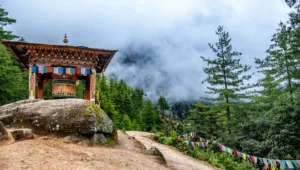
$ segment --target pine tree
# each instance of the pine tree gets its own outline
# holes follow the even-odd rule
[[[286,85],[285,86],[284,90],[290,93],[291,102],[293,102],[293,94],[299,87],[298,81],[300,80],[299,73],[300,60],[298,52],[297,46],[292,46],[290,41],[294,39],[293,33],[294,31],[285,24],[281,22],[279,25],[281,27],[277,31],[273,36],[272,40],[273,44],[272,43],[267,51],[268,55],[265,59],[256,59],[257,68],[262,72],[271,76],[282,85]]]
[[[4,27],[11,24],[16,23],[16,20],[8,17],[7,18],[8,12],[4,10],[6,9],[1,8],[1,4],[0,7],[0,40],[11,40],[16,38],[20,38],[19,37],[11,33],[13,32],[11,31],[4,30]]]
[[[157,104],[159,107],[161,111],[163,111],[164,114],[164,110],[170,109],[169,108],[169,106],[167,101],[163,96],[159,96],[161,97],[159,98]]]
[[[219,114],[218,116],[219,111],[217,106],[206,106],[200,102],[195,104],[193,109],[189,110],[189,112],[188,117],[184,120],[185,124],[191,124],[194,126],[187,126],[186,129],[190,131],[198,132],[199,136],[206,137],[210,139],[214,136],[217,136],[217,133],[219,129],[219,126],[217,122],[218,120]]]
[[[121,123],[120,124],[121,129],[126,130],[132,130],[133,129],[133,125],[131,121],[129,116],[126,114],[123,116],[123,119]]]
[[[26,99],[28,96],[28,73],[23,71],[19,68],[19,64],[18,64],[13,56],[8,52],[4,46],[4,45],[0,44],[0,105],[19,100]],[[15,38],[19,37],[15,35],[10,31],[4,30],[4,27],[8,25],[12,24],[16,22],[16,20],[11,18],[7,17],[8,13],[0,6],[0,40],[6,39],[7,40],[11,40]]]
[[[139,88],[135,89],[132,95],[132,98],[134,105],[137,110],[141,110],[143,105],[143,99],[144,93],[142,89],[137,89]]]
[[[300,1],[296,0],[285,0],[285,1],[289,7],[293,7],[297,5],[296,4]]]
[[[142,111],[142,115],[143,129],[147,131],[149,131],[153,128],[154,128],[156,122],[157,116],[156,110],[155,109],[152,104],[150,100],[147,100],[144,104],[143,110]]]
[[[265,110],[268,110],[272,108],[273,104],[282,92],[280,89],[280,83],[273,78],[269,72],[266,72],[265,77],[259,79],[258,86],[262,87],[264,89],[258,90],[256,92],[257,95],[253,97],[253,101],[254,101],[260,104],[264,104],[257,107],[263,107],[267,109]]]
[[[131,130],[140,131],[141,129],[140,124],[138,123],[139,122],[134,119],[132,122],[133,126],[133,129]]]
[[[218,94],[219,96],[215,98],[209,98],[207,99],[221,101],[225,100],[224,104],[226,109],[227,116],[228,122],[231,119],[230,114],[230,102],[233,100],[237,100],[241,98],[245,98],[247,96],[242,92],[251,86],[247,85],[244,85],[244,81],[250,79],[251,75],[244,74],[252,68],[247,65],[242,65],[240,62],[240,57],[242,53],[232,50],[231,41],[229,37],[229,33],[223,30],[223,26],[219,26],[216,32],[216,34],[219,38],[218,42],[215,45],[209,44],[209,46],[216,55],[216,58],[206,58],[202,56],[201,58],[207,63],[208,67],[204,67],[204,72],[209,76],[203,81],[209,83],[208,90],[210,90],[205,93],[214,94]]]

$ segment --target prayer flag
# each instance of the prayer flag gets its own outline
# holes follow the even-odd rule
[[[291,162],[292,161],[286,160],[286,165],[287,163],[288,168],[293,169],[294,169],[294,167]]]
[[[42,67],[38,67],[38,73],[43,74],[44,72],[44,68]]]
[[[228,148],[228,153],[232,154],[232,149]]]
[[[246,154],[242,153],[243,159],[246,160]]]
[[[299,165],[296,160],[291,160],[291,161],[296,168],[300,168]]]
[[[58,67],[53,67],[53,72],[54,74],[58,74],[59,72],[58,71]]]
[[[257,164],[258,163],[257,158],[258,157],[254,156],[254,163]]]
[[[275,160],[273,159],[272,158],[272,163],[276,168],[277,165]]]
[[[48,73],[48,67],[44,67],[44,73]]]
[[[86,74],[86,68],[81,68],[81,74]]]
[[[48,66],[48,72],[51,73],[53,72],[53,70],[51,66]]]
[[[286,168],[286,164],[284,160],[280,160],[280,162],[283,168]]]
[[[258,157],[258,159],[262,165],[263,164],[265,163],[263,161],[262,158]]]
[[[254,156],[252,155],[250,155],[251,160],[254,164]]]
[[[37,71],[37,66],[35,65],[34,64],[31,68],[33,69],[31,71],[34,73],[38,72]]]
[[[235,150],[233,150],[233,154],[235,158],[237,155],[237,151]]]
[[[226,152],[227,149],[226,146],[222,145],[222,151]]]
[[[251,161],[250,155],[247,154],[248,161],[249,159]]]

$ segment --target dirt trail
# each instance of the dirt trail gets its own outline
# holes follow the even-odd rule
[[[39,138],[32,140],[21,141],[8,145],[0,146],[0,170],[103,170],[140,170],[159,169],[164,170],[168,168],[159,163],[156,156],[145,153],[146,150],[141,148],[134,139],[121,132],[118,132],[120,144],[114,147],[100,146],[84,146],[76,144],[64,143],[63,140],[55,137],[51,137],[48,139]]]
[[[133,137],[140,142],[145,145],[147,149],[148,149],[154,146],[158,148],[164,156],[167,161],[167,166],[173,169],[184,170],[188,170],[186,169],[193,170],[211,170],[215,169],[207,165],[204,165],[203,163],[183,154],[183,153],[180,152],[168,146],[160,144],[150,139],[151,133],[144,132],[128,131],[127,134]]]
[[[112,147],[102,146],[89,146],[85,144],[81,145],[77,144],[65,143],[64,139],[53,136],[47,137],[38,137],[32,140],[19,141],[15,143],[7,145],[0,145],[0,170],[95,170],[142,170],[149,170],[186,169],[198,169],[200,170],[213,169],[168,147],[154,142],[146,137],[150,133],[128,132],[128,133],[135,138],[129,136],[125,133],[118,131],[118,145]],[[145,148],[145,146],[148,148],[155,146],[161,150],[167,161],[167,166],[160,163],[157,157],[150,154]],[[141,141],[141,143],[137,142],[134,138]]]

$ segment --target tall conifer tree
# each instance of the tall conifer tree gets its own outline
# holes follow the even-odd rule
[[[164,114],[164,110],[165,110],[169,109],[169,105],[166,99],[162,96],[161,95],[157,102],[157,104],[159,107],[161,111],[163,111]]]
[[[231,101],[246,97],[243,91],[250,87],[249,85],[245,85],[243,81],[251,79],[251,75],[244,74],[251,69],[251,66],[241,64],[240,59],[242,54],[241,52],[233,51],[230,38],[228,32],[224,31],[223,26],[219,26],[215,34],[220,38],[215,44],[216,45],[210,44],[208,45],[215,54],[215,57],[206,58],[202,56],[201,57],[207,64],[209,66],[204,68],[204,72],[209,76],[202,82],[207,82],[210,86],[207,87],[209,91],[205,92],[211,94],[216,94],[219,96],[215,98],[207,98],[210,100],[224,101],[228,122],[231,118],[230,113],[230,103]]]
[[[8,17],[7,18],[8,12],[4,10],[6,9],[1,8],[1,4],[0,7],[0,40],[6,39],[7,40],[13,40],[11,39],[19,38],[19,37],[13,34],[12,31],[4,30],[4,27],[11,24],[16,23],[16,20],[12,18]]]
[[[267,51],[268,55],[265,59],[256,59],[257,67],[259,70],[265,74],[269,74],[277,81],[284,86],[284,90],[290,93],[291,102],[293,102],[293,94],[299,87],[298,83],[300,79],[299,75],[299,65],[300,67],[299,58],[299,42],[296,46],[292,43],[293,39],[297,38],[297,35],[295,35],[296,30],[295,30],[283,23],[280,23],[279,26],[280,26],[276,33],[273,36],[272,40],[273,44],[272,43]]]

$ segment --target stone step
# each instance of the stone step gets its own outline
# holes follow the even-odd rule
[[[22,129],[7,129],[8,132],[10,132],[15,140],[28,139],[34,139],[34,134],[32,133],[32,129],[24,128],[20,128]]]

